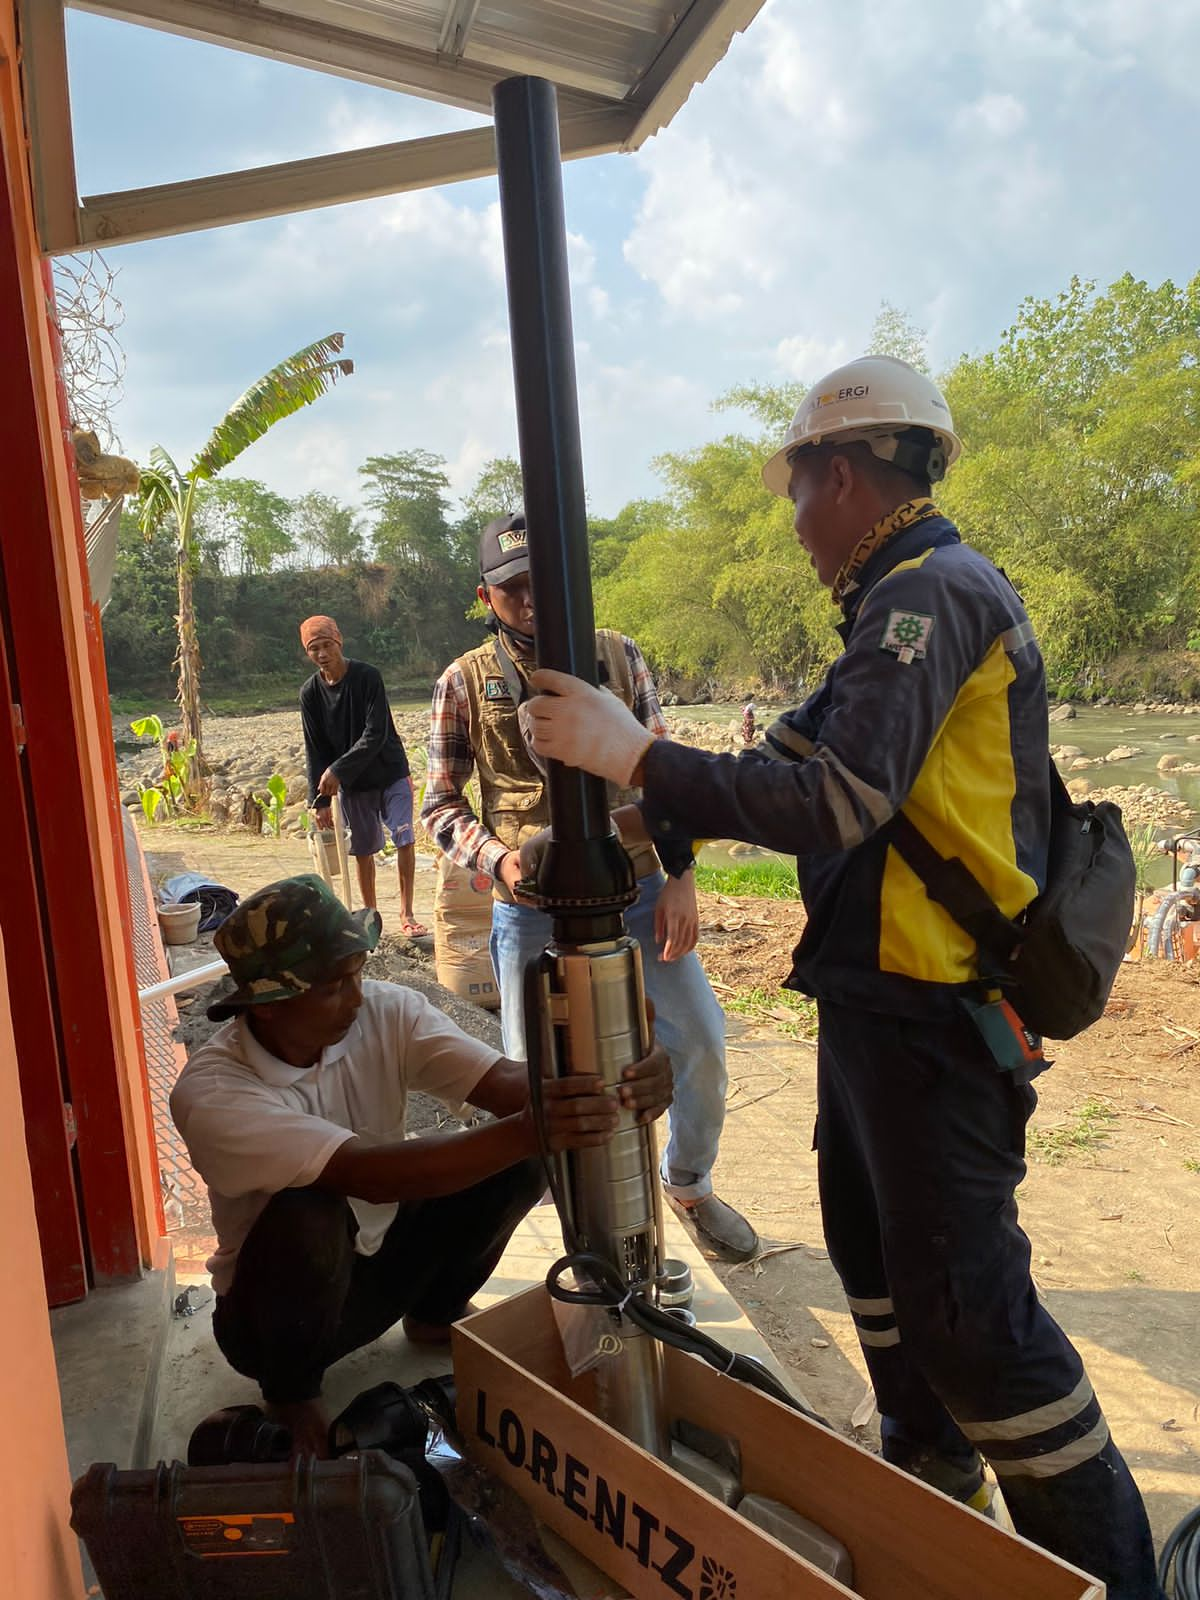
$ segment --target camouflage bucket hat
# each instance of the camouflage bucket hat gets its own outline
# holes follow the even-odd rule
[[[272,883],[245,899],[217,929],[213,943],[231,971],[206,1011],[210,1020],[223,1021],[249,1006],[269,1004],[297,997],[326,976],[330,968],[351,955],[375,949],[383,923],[376,909],[348,910],[319,875],[305,874]]]

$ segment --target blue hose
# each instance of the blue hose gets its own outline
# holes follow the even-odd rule
[[[1165,897],[1152,918],[1148,932],[1146,953],[1148,957],[1158,957],[1160,938],[1168,911],[1172,909],[1181,898],[1190,897],[1193,891],[1180,889]]]

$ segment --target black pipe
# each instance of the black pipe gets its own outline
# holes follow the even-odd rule
[[[531,76],[499,82],[492,91],[517,414],[538,663],[598,683],[568,271],[556,94],[553,84]],[[538,891],[555,921],[555,936],[579,943],[619,932],[619,909],[634,897],[632,870],[610,827],[607,784],[581,771],[550,761],[547,781],[554,839],[538,873]]]

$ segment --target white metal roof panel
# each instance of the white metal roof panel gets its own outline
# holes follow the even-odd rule
[[[544,77],[558,86],[563,158],[634,148],[666,124],[757,13],[764,0],[18,0],[22,10],[24,61],[42,242],[48,253],[173,233],[480,176],[495,169],[490,129],[483,128],[180,183],[77,199],[71,150],[62,12],[65,5],[487,113],[495,83],[517,74]]]

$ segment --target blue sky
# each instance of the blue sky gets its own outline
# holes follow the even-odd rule
[[[736,383],[816,378],[861,350],[884,298],[927,330],[934,368],[994,343],[1024,296],[1055,294],[1074,273],[1107,282],[1127,270],[1154,282],[1200,271],[1200,210],[1195,155],[1200,124],[1200,7],[1192,0],[1159,0],[1151,11],[1123,0],[868,0],[771,0],[669,127],[635,154],[569,163],[564,170],[585,462],[592,511],[604,515],[655,489],[654,456],[695,446],[733,426],[710,402]],[[140,460],[159,442],[186,463],[231,401],[273,362],[329,330],[342,329],[357,372],[336,391],[253,446],[234,469],[291,496],[312,488],[357,500],[357,466],[367,455],[420,446],[446,457],[454,492],[466,492],[486,459],[516,452],[496,186],[489,180],[111,249],[125,311],[126,393],[115,420],[125,451]],[[92,194],[476,125],[471,114],[71,10],[67,15],[79,190]]]

